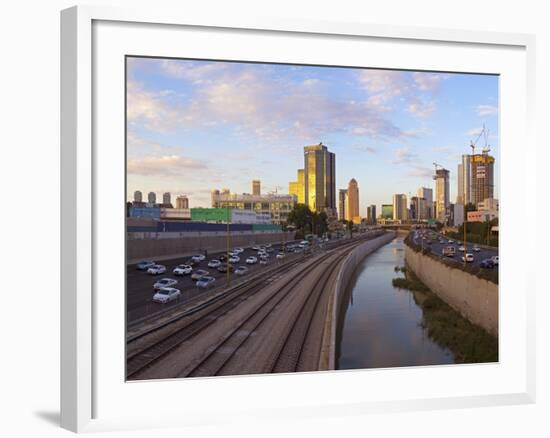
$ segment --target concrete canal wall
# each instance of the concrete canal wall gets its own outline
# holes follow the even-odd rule
[[[181,237],[153,236],[143,236],[149,238],[137,238],[127,239],[127,260],[129,264],[140,259],[150,259],[161,260],[164,258],[187,256],[195,253],[214,252],[226,250],[227,244],[227,235],[223,232],[212,232],[208,233],[181,233]],[[259,244],[272,243],[293,240],[295,232],[253,232],[232,232],[230,236],[230,247],[243,246],[248,246],[252,244]]]
[[[405,245],[405,260],[407,265],[421,281],[443,300],[471,322],[481,327],[494,336],[498,336],[498,285],[464,271],[446,265]]]
[[[345,304],[345,293],[355,270],[365,257],[384,245],[392,241],[395,237],[396,233],[392,231],[364,243],[358,246],[346,256],[340,268],[336,282],[332,298],[329,303],[323,336],[323,344],[318,370],[334,370],[336,365],[336,358],[337,330],[340,320],[343,316],[343,307]]]

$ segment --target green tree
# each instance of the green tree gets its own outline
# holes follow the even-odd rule
[[[307,205],[303,204],[296,204],[289,214],[287,219],[288,223],[294,225],[298,231],[304,234],[309,231],[311,231],[312,226],[313,214]]]

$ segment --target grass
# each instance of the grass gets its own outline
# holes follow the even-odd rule
[[[413,294],[415,303],[421,307],[423,312],[422,326],[430,338],[440,346],[450,349],[454,354],[456,363],[482,363],[498,361],[498,338],[491,335],[481,328],[471,323],[438,297],[411,272],[406,270],[406,278],[396,278],[392,280],[393,286],[410,290]]]

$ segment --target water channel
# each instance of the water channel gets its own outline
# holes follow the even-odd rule
[[[404,245],[402,236],[397,238],[365,258],[356,270],[348,289],[348,304],[340,334],[337,362],[337,369],[381,368],[455,363],[455,356],[449,349],[438,345],[427,335],[426,329],[422,327],[423,309],[415,302],[413,293],[408,290],[396,288],[392,285],[392,279],[403,276],[402,272],[396,272],[394,268],[404,266]]]

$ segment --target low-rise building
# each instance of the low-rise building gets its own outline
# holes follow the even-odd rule
[[[498,218],[498,211],[490,210],[478,210],[476,211],[471,211],[467,213],[467,221],[470,222],[484,222],[492,220],[496,218]]]

